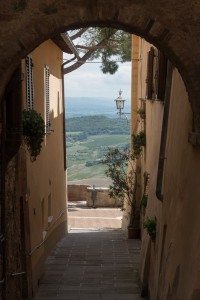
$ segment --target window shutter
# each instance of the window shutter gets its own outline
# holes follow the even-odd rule
[[[49,81],[50,73],[49,66],[47,65],[45,65],[45,87],[46,109],[46,130],[47,132],[50,128],[50,124],[51,126],[50,121],[50,90]]]
[[[147,99],[152,99],[153,87],[153,75],[154,59],[154,49],[155,48],[151,47],[149,53],[148,51],[148,56],[147,73],[147,77],[146,81],[147,85],[147,91],[146,95]]]
[[[166,82],[167,72],[167,64],[168,60],[166,56],[161,52],[159,50],[159,68],[158,85],[158,99],[162,101],[164,101],[165,95]]]
[[[153,99],[158,100],[158,86],[159,70],[159,60],[158,49],[154,49],[154,62],[153,79]]]
[[[32,58],[29,54],[26,58],[26,94],[27,106],[27,110],[32,110],[34,107],[34,100],[33,83],[33,65]]]

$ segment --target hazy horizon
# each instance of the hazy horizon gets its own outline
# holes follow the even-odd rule
[[[118,117],[117,112],[116,105],[114,99],[112,99],[104,97],[71,97],[67,96],[69,97],[65,97],[65,108],[66,116],[69,117],[74,117],[90,115],[104,115],[112,117]],[[130,102],[127,100],[125,103],[125,107],[124,111],[130,111]]]

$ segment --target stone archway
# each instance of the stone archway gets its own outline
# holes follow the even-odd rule
[[[199,99],[200,91],[199,79],[200,75],[200,38],[198,22],[200,15],[200,3],[194,0],[186,1],[177,0],[175,4],[173,0],[134,1],[130,0],[100,0],[96,1],[84,0],[79,0],[75,2],[72,0],[61,0],[57,1],[53,0],[44,1],[36,0],[11,0],[0,4],[0,19],[1,23],[0,32],[1,39],[0,48],[0,78],[1,82],[0,93],[1,97],[6,84],[21,58],[22,58],[42,42],[55,34],[59,32],[63,32],[68,29],[82,27],[87,25],[117,27],[139,35],[155,45],[164,52],[178,69],[181,74],[186,86],[188,92],[194,115],[194,131],[200,132],[200,103]]]

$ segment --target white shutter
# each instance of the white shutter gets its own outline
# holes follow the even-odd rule
[[[28,55],[26,58],[26,92],[27,106],[27,110],[32,110],[34,107],[34,100],[33,83],[33,64],[31,55]]]
[[[45,90],[46,106],[46,131],[48,132],[50,129],[50,124],[51,126],[50,121],[50,92],[49,81],[50,73],[49,66],[47,65],[45,65]]]

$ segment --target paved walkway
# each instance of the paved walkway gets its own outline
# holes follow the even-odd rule
[[[119,228],[121,220],[119,218],[120,211],[117,209],[89,209],[90,212],[79,204],[77,207],[72,204],[69,207],[69,216],[71,229],[69,234],[58,243],[56,248],[47,259],[45,267],[45,274],[42,280],[37,296],[34,300],[47,300],[49,299],[64,300],[68,299],[73,300],[96,300],[100,299],[109,300],[140,300],[138,284],[138,273],[140,245],[140,240],[128,240]],[[89,228],[91,217],[93,224],[98,227]],[[115,228],[109,227],[113,221]],[[111,220],[108,219],[110,215]],[[103,219],[105,222],[103,226]],[[74,228],[74,221],[76,228]]]
[[[120,208],[103,208],[99,209],[91,208],[87,208],[86,203],[86,202],[77,201],[75,202],[69,202],[68,207],[68,214],[69,230],[72,228],[96,228],[100,229],[101,228],[121,228],[122,212]]]

